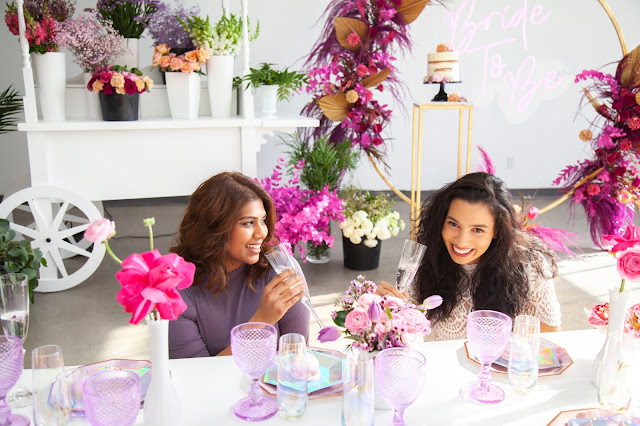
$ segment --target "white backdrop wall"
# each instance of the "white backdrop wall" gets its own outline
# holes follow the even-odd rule
[[[598,68],[608,72],[614,72],[614,63],[621,58],[621,50],[613,26],[597,0],[448,0],[445,7],[438,4],[429,5],[411,27],[414,49],[395,63],[407,87],[402,106],[382,96],[393,107],[393,119],[386,131],[390,140],[387,160],[390,167],[390,179],[399,189],[408,190],[410,186],[412,102],[431,99],[437,91],[437,85],[423,85],[422,80],[426,72],[426,56],[440,42],[451,43],[461,54],[461,83],[447,86],[448,92],[458,92],[474,104],[473,144],[485,146],[493,159],[499,174],[511,188],[548,188],[564,166],[590,155],[576,135],[596,115],[588,104],[579,112],[582,84],[574,84],[574,76],[582,70]],[[327,0],[249,0],[250,17],[261,21],[261,36],[251,44],[251,66],[271,62],[298,69],[317,38],[322,24],[321,16],[327,4]],[[457,112],[432,110],[425,113],[422,189],[434,189],[456,178]],[[0,136],[0,194],[7,194],[28,185],[28,159],[25,136],[16,132]],[[0,25],[0,57],[4,58],[0,75],[0,91],[12,84],[23,93],[18,42],[4,25]],[[640,0],[608,0],[609,4],[620,24],[629,50],[640,44]],[[284,148],[275,138],[264,145],[259,155],[259,178],[268,175]],[[364,159],[353,177],[366,189],[383,190],[388,188]],[[279,104],[279,112],[299,112],[309,98],[302,93],[293,97],[289,104]],[[214,22],[221,14],[221,2],[200,2],[201,14],[209,14]],[[148,52],[141,65],[151,65],[152,41],[146,37],[144,51]],[[70,78],[81,73],[69,56],[67,70]],[[94,1],[78,0],[77,11],[96,6]],[[239,13],[240,1],[231,0],[231,12]],[[472,164],[480,157],[474,148]],[[240,72],[241,60],[236,58],[236,70]],[[185,0],[186,5],[199,3],[193,0]],[[114,173],[118,172],[118,164],[113,164]]]

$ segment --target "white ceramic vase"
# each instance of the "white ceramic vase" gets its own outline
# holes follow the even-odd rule
[[[208,88],[211,112],[212,118],[231,118],[234,56],[213,56],[208,59],[206,64],[208,79]]]
[[[140,39],[136,38],[124,38],[124,46],[130,51],[115,59],[113,63],[115,65],[120,65],[127,66],[129,71],[133,68],[139,68],[139,49]]]
[[[43,120],[48,121],[59,122],[65,120],[66,72],[65,54],[62,52],[48,52],[44,54],[32,54],[31,57],[35,74],[35,78],[38,89],[38,96]]]
[[[200,75],[196,73],[170,72],[165,73],[167,94],[172,118],[177,119],[188,119],[192,120],[198,117],[200,98]]]
[[[153,320],[147,319],[148,326],[152,361],[152,379],[144,401],[143,412],[144,424],[148,426],[178,426],[183,424],[181,401],[171,379],[169,372],[168,333],[168,320]]]
[[[98,94],[91,92],[93,91],[86,90],[87,108],[87,119],[91,121],[102,121],[102,116],[101,109]],[[92,73],[83,73],[83,77],[85,88],[85,90],[92,76]]]
[[[261,97],[261,111],[264,117],[275,117],[277,110],[277,93],[278,85],[260,85]]]
[[[610,289],[609,316],[607,330],[607,336],[602,348],[594,360],[592,367],[592,383],[597,387],[599,386],[600,378],[602,371],[602,362],[605,350],[609,343],[611,333],[615,331],[624,331],[624,325],[628,299],[630,295],[630,291],[621,292],[616,289]]]

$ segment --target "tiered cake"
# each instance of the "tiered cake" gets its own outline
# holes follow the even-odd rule
[[[428,70],[427,75],[424,79],[425,82],[438,82],[442,81],[451,82],[455,82],[460,81],[459,70],[459,54],[453,51],[453,48],[446,44],[439,44],[436,49],[436,53],[428,53]]]

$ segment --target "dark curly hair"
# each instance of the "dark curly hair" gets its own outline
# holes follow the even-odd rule
[[[234,172],[224,172],[216,175],[201,184],[192,195],[183,217],[175,244],[170,250],[196,265],[194,285],[201,285],[217,294],[224,290],[228,282],[228,276],[225,265],[229,259],[228,255],[231,231],[239,219],[242,210],[247,203],[256,200],[262,200],[266,213],[266,222],[268,233],[261,244],[264,250],[273,238],[276,218],[274,204],[268,193],[254,180],[240,173]],[[270,266],[262,250],[257,263],[249,266],[246,275],[247,284],[253,289],[252,285],[255,281],[268,273]]]
[[[451,202],[456,198],[473,204],[482,204],[490,210],[494,219],[494,238],[487,250],[481,257],[470,279],[473,308],[499,311],[513,317],[521,312],[529,298],[529,265],[533,266],[533,272],[548,279],[556,275],[557,267],[552,253],[541,240],[523,231],[513,206],[512,198],[504,182],[496,176],[486,173],[470,173],[442,188],[426,199],[421,208],[417,242],[427,245],[427,249],[414,282],[413,293],[419,302],[436,293],[443,297],[443,303],[439,308],[429,311],[429,319],[436,322],[447,318],[461,299],[464,290],[460,285],[466,273],[461,266],[451,259],[442,237],[442,231]],[[551,261],[551,275],[545,270],[543,256]]]

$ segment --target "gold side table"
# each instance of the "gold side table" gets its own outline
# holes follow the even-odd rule
[[[470,173],[471,151],[471,145],[473,114],[473,105],[465,102],[414,102],[413,107],[412,161],[411,166],[412,175],[411,182],[411,209],[410,213],[411,227],[411,239],[415,241],[417,237],[417,230],[421,200],[420,184],[421,180],[422,143],[423,127],[423,111],[431,109],[450,110],[459,110],[458,148],[457,178],[461,177],[464,110],[468,111],[468,127],[467,142],[466,173]]]

